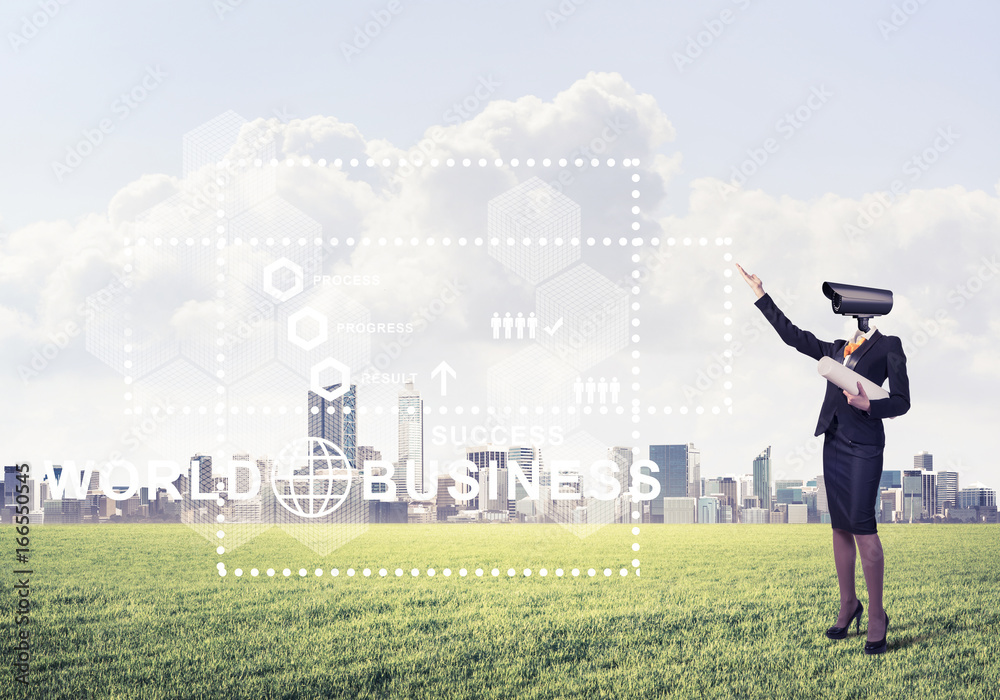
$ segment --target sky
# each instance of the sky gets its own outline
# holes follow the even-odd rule
[[[962,482],[1000,486],[990,435],[998,420],[998,172],[998,45],[987,36],[1000,10],[986,2],[704,3],[585,2],[364,2],[294,5],[247,0],[156,3],[8,3],[1,17],[0,90],[7,100],[0,177],[0,445],[3,460],[176,459],[216,447],[270,451],[305,425],[305,415],[264,415],[263,407],[304,406],[311,367],[323,356],[341,357],[357,375],[384,352],[387,373],[413,373],[426,403],[427,459],[451,460],[458,445],[434,443],[434,436],[492,424],[537,426],[569,438],[542,448],[554,456],[593,458],[609,446],[692,442],[702,451],[702,476],[747,474],[757,453],[771,445],[776,478],[812,478],[821,471],[820,441],[811,437],[824,388],[812,362],[783,346],[753,306],[753,294],[734,273],[734,261],[758,275],[793,322],[827,340],[850,334],[854,321],[834,316],[819,289],[827,279],[893,289],[896,306],[875,325],[903,340],[909,363],[913,409],[887,424],[886,469],[910,468],[914,453],[933,452],[936,468],[960,470]],[[489,203],[534,177],[579,210],[580,244],[539,278],[518,267],[516,249],[490,245]],[[263,133],[281,167],[227,171],[226,199],[191,216],[186,206],[215,179],[213,158]],[[392,383],[360,387],[359,440],[395,458],[395,426],[389,414],[399,387]],[[303,292],[281,301],[261,287],[263,269],[281,256],[330,277],[379,276],[380,284],[323,287],[307,275]],[[579,358],[551,364],[562,317],[564,337],[603,295],[624,300],[625,310],[601,315]],[[619,404],[572,416],[574,380],[621,376]],[[287,340],[288,318],[306,308],[319,309],[329,325],[329,342],[307,351]],[[492,340],[488,319],[505,311],[539,314],[538,342]],[[336,323],[419,323],[422,310],[439,308],[403,350],[392,348],[404,335],[338,332]],[[308,243],[288,255],[231,243],[273,231]],[[488,407],[514,401],[542,404],[544,415],[484,420]],[[194,413],[157,420],[149,407],[171,402]],[[212,343],[220,334],[231,349],[217,378]],[[396,165],[416,153],[442,162],[403,172]],[[444,360],[457,372],[446,395],[434,370]],[[135,331],[130,368],[118,332]],[[574,164],[582,149],[599,154],[599,166]],[[210,247],[184,246],[188,236],[213,238]],[[180,247],[152,245],[181,231]],[[226,334],[214,326],[221,298]],[[227,238],[225,252],[213,252],[217,235]]]

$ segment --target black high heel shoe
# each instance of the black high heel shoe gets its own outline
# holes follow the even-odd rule
[[[881,640],[874,642],[866,642],[864,649],[865,654],[872,655],[885,653],[887,649],[887,633],[889,622],[889,616],[885,612],[886,632]]]
[[[826,636],[831,639],[843,639],[847,637],[848,632],[852,619],[856,627],[856,633],[859,633],[860,620],[863,610],[863,606],[859,600],[855,612],[848,621],[846,627],[831,627],[826,630]]]

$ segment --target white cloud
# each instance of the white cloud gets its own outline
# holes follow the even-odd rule
[[[493,102],[467,122],[430,127],[417,145],[366,139],[354,125],[320,115],[283,124],[262,119],[243,127],[246,134],[265,126],[276,131],[277,159],[328,159],[328,168],[278,166],[276,193],[320,224],[322,240],[339,239],[338,247],[324,246],[325,274],[378,274],[384,284],[345,289],[379,320],[405,321],[410,310],[430,304],[472,257],[456,240],[485,236],[485,201],[529,176],[540,176],[586,207],[583,236],[678,239],[674,246],[660,245],[668,259],[642,288],[640,311],[645,362],[666,361],[642,377],[646,400],[659,407],[683,405],[683,386],[726,345],[724,318],[733,318],[729,331],[745,345],[733,372],[734,417],[671,417],[670,427],[647,428],[639,443],[702,441],[704,474],[744,473],[760,448],[772,442],[785,470],[796,468],[787,457],[808,442],[823,387],[810,362],[795,357],[767,327],[761,332],[750,292],[723,256],[728,252],[749,271],[759,273],[768,291],[789,291],[798,298],[786,310],[793,321],[827,339],[844,336],[854,322],[834,318],[819,286],[824,279],[887,287],[896,292],[896,308],[876,325],[912,344],[914,412],[891,425],[895,450],[914,449],[913,435],[928,435],[934,449],[955,449],[934,422],[944,416],[946,431],[960,426],[967,461],[985,460],[990,451],[971,430],[994,419],[1000,327],[992,314],[1000,295],[1000,278],[983,262],[996,256],[1000,201],[996,196],[957,187],[912,191],[889,208],[855,241],[843,231],[878,200],[874,192],[856,200],[831,193],[807,202],[750,189],[722,197],[717,179],[692,180],[687,214],[668,216],[655,214],[682,165],[680,154],[662,154],[675,129],[652,97],[638,93],[617,74],[590,73],[547,102],[531,96]],[[0,244],[0,334],[8,367],[25,362],[25,353],[68,320],[79,320],[83,300],[110,282],[126,262],[120,238],[137,233],[136,217],[161,201],[179,207],[179,194],[202,191],[211,168],[187,180],[151,173],[119,190],[106,210],[74,222],[39,222],[10,233]],[[18,396],[0,419],[21,427],[8,449],[22,452],[49,439],[57,452],[73,453],[78,444],[52,436],[45,406],[58,380],[63,402],[82,407],[103,400],[97,414],[118,434],[122,377],[85,354],[78,339],[70,352],[54,360],[27,390],[11,372],[0,381],[6,396]],[[152,248],[138,258],[134,294],[143,303],[144,323],[186,335],[212,323],[215,250],[196,246],[164,250],[164,267],[144,267]],[[441,327],[463,339],[500,304],[533,304],[533,291],[481,253],[474,284],[442,313]],[[525,159],[588,157],[588,152],[602,159],[640,158],[640,184],[609,179],[617,170],[523,164]],[[335,158],[473,159],[473,166],[424,166],[401,178],[380,167],[331,167]],[[632,187],[642,190],[639,234],[621,228],[621,212],[632,209]],[[503,359],[505,352],[478,339],[447,351]],[[251,309],[262,294],[240,286],[232,298]],[[434,366],[446,348],[424,348],[414,363]],[[626,255],[610,275],[626,281],[633,265]],[[438,246],[408,245],[411,237],[435,237]],[[477,166],[478,158],[505,159],[503,168]],[[282,222],[262,217],[260,226],[280,232]],[[87,440],[97,458],[96,423]],[[365,237],[376,242],[352,247],[345,241]],[[709,392],[715,401],[726,395],[719,383]],[[816,456],[803,469],[816,474],[820,461]],[[923,326],[939,312],[934,334]],[[627,443],[630,429],[608,442]],[[715,246],[718,237],[733,239],[732,246]],[[945,375],[947,390],[932,392]],[[961,397],[967,413],[954,413]],[[275,318],[277,336],[287,331]]]

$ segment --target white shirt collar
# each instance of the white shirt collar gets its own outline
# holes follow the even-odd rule
[[[872,336],[877,329],[874,324],[869,324],[869,330],[867,333],[863,333],[859,330],[856,330],[852,338],[850,338],[848,342],[853,343],[857,343],[863,336],[866,340],[870,340]]]

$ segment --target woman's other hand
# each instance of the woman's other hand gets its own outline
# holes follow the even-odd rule
[[[844,390],[844,394],[847,399],[848,404],[862,411],[868,412],[870,408],[870,401],[861,382],[858,382],[857,385],[859,394],[853,395]]]

